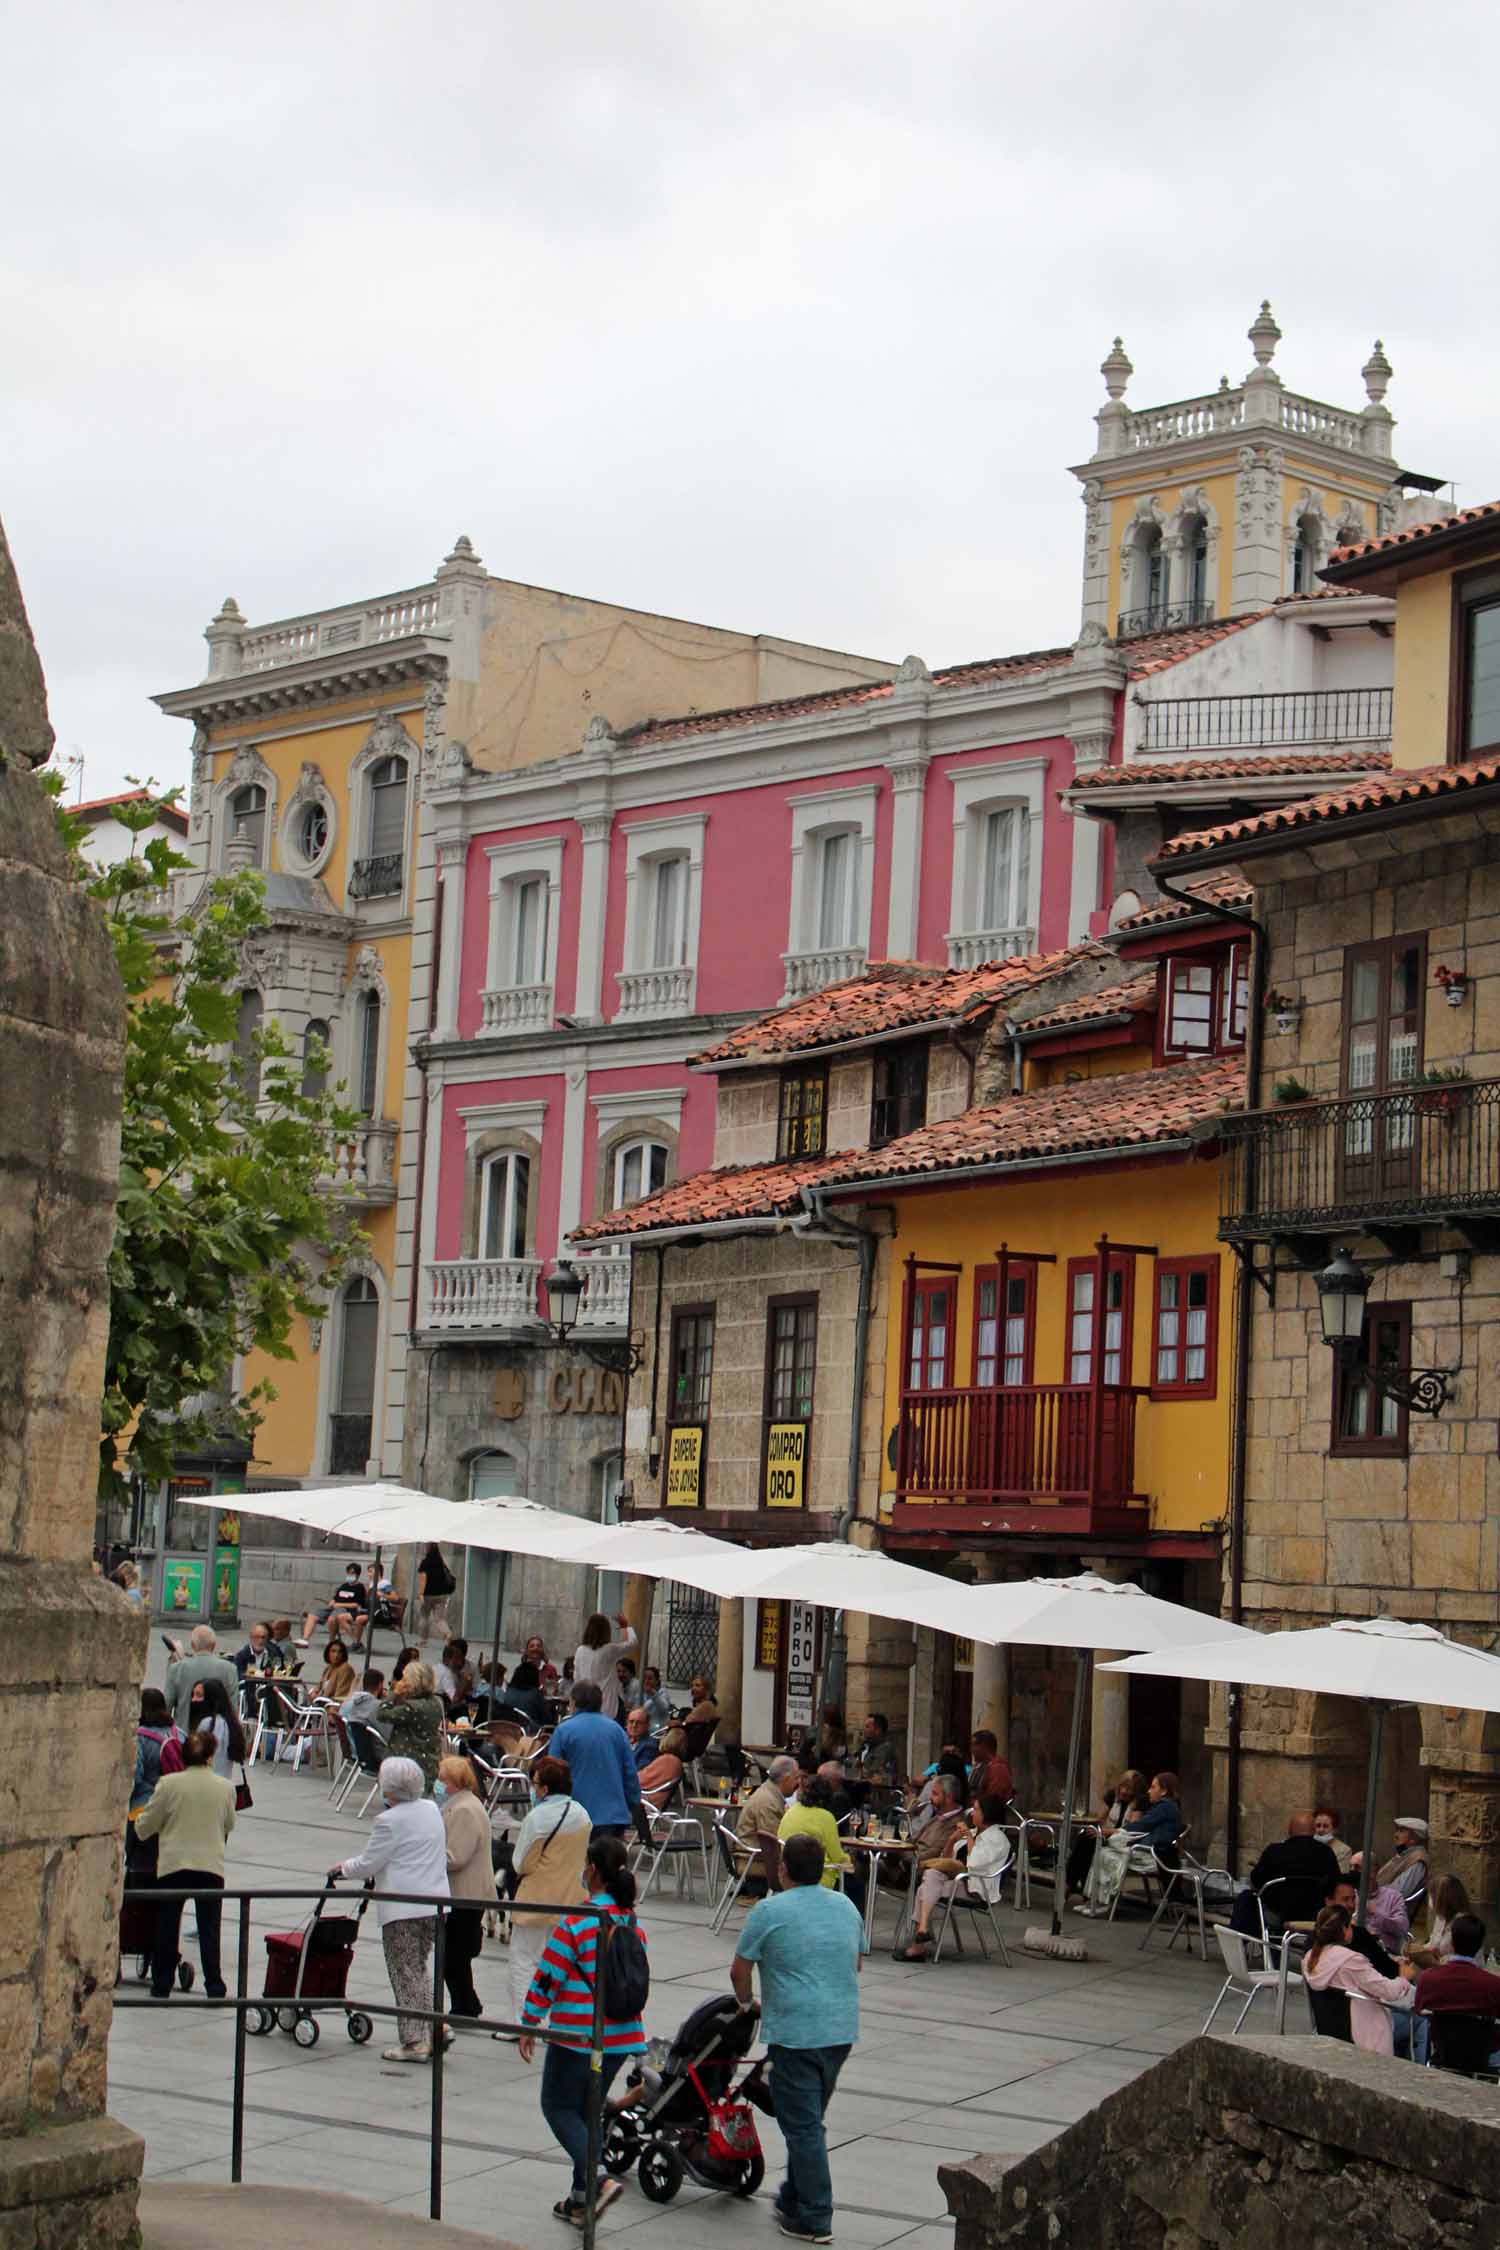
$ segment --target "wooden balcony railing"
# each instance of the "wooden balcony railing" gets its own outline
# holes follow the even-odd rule
[[[1282,1235],[1320,1235],[1349,1225],[1410,1226],[1500,1214],[1500,1080],[1417,1082],[1401,1091],[1295,1103],[1221,1120],[1221,1239],[1266,1239]]]
[[[908,1531],[929,1528],[960,1533],[963,1527],[1083,1536],[1147,1528],[1147,1502],[1134,1488],[1134,1447],[1138,1386],[1066,1384],[938,1389],[904,1393],[896,1442],[896,1505],[892,1528]]]

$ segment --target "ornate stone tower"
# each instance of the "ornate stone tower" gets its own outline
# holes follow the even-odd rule
[[[1401,523],[1404,510],[1421,519],[1446,512],[1432,500],[1442,481],[1401,470],[1392,458],[1393,417],[1383,401],[1393,372],[1379,341],[1361,371],[1367,402],[1359,409],[1338,408],[1287,390],[1272,364],[1282,334],[1265,302],[1248,331],[1254,363],[1237,389],[1224,377],[1212,393],[1141,410],[1126,405],[1125,394],[1133,368],[1118,337],[1101,366],[1108,397],[1096,416],[1099,437],[1093,458],[1072,471],[1083,483],[1087,515],[1082,616],[1118,639],[1257,610],[1286,595],[1315,591],[1318,570],[1334,546]]]
[[[31,773],[51,749],[42,678],[4,538],[0,532],[0,1199],[0,1732],[7,1750],[0,1804],[0,2242],[115,2250],[134,2236],[141,2142],[104,2115],[107,2041],[116,1964],[121,1855],[137,1689],[145,1655],[145,1614],[90,1571],[103,1357],[109,1313],[106,1265],[114,1227],[124,1009],[113,953],[101,916],[71,877],[47,799]]]

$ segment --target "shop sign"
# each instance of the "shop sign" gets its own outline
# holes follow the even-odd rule
[[[814,1721],[817,1632],[817,1609],[815,1605],[793,1601],[787,1605],[787,1662],[785,1714],[787,1727],[810,1728]]]
[[[668,1508],[694,1508],[701,1504],[702,1457],[705,1432],[703,1426],[675,1425],[670,1427],[665,1482],[665,1501]]]
[[[624,1378],[618,1371],[573,1364],[555,1369],[549,1378],[547,1389],[547,1404],[554,1414],[605,1414],[617,1417],[622,1413],[625,1401]]]
[[[780,1655],[782,1603],[775,1599],[759,1599],[757,1603],[755,1668],[774,1671],[777,1667]]]
[[[765,1478],[765,1505],[769,1508],[801,1508],[805,1506],[805,1468],[809,1425],[804,1421],[770,1423],[767,1432]]]

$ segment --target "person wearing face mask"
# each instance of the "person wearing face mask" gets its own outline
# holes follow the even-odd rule
[[[383,2050],[383,2060],[415,2064],[431,2059],[431,2029],[424,2015],[432,2003],[431,1958],[435,1942],[437,1910],[435,1901],[450,1897],[444,1825],[437,1804],[423,1796],[425,1781],[421,1766],[410,1757],[394,1756],[381,1762],[378,1778],[383,1804],[362,1852],[329,1868],[329,1880],[373,1878],[386,1965],[398,2009],[413,2011],[397,2015],[399,2045]]]
[[[1314,1812],[1314,1837],[1334,1853],[1341,1875],[1349,1874],[1353,1857],[1351,1848],[1340,1833],[1340,1817],[1336,1810],[1326,1805],[1319,1805]]]
[[[498,1904],[492,1861],[490,1822],[478,1795],[474,1767],[465,1757],[445,1756],[440,1762],[433,1795],[441,1811],[450,1894],[456,1902],[448,1918],[444,1949],[444,1977],[452,2015],[475,2018],[484,2012],[473,1982],[473,1965],[482,1948],[484,1912]]]

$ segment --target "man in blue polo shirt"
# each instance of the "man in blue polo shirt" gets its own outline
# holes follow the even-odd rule
[[[752,2004],[753,1964],[760,1967],[763,2036],[771,2057],[771,2099],[787,2148],[787,2177],[777,2195],[776,2214],[781,2233],[794,2241],[831,2243],[833,2208],[824,2118],[840,2071],[858,2034],[858,1980],[863,1932],[860,1915],[848,1897],[822,1886],[824,1848],[813,1836],[792,1835],[781,1850],[783,1891],[757,1904],[746,1919],[731,1970],[732,1987],[743,2008]]]
[[[602,1695],[597,1683],[580,1681],[572,1689],[572,1715],[556,1730],[548,1745],[548,1755],[566,1761],[572,1774],[572,1796],[589,1814],[595,1829],[620,1838],[628,1827],[640,1825],[641,1792],[637,1769],[625,1732],[615,1720],[602,1716]]]

